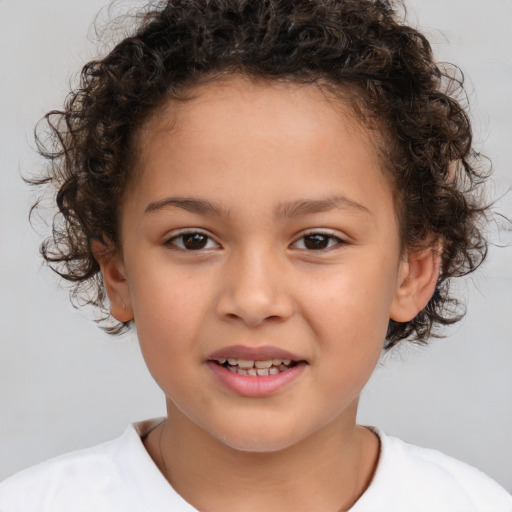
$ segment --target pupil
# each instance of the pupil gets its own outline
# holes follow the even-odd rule
[[[319,234],[314,235],[309,235],[305,237],[305,246],[309,249],[316,250],[323,249],[327,247],[329,238],[327,236]]]
[[[185,247],[190,250],[198,250],[204,248],[206,245],[208,237],[205,235],[198,233],[186,235],[183,236],[183,242]]]

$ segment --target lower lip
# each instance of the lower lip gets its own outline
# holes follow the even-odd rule
[[[252,376],[237,374],[212,361],[208,361],[208,365],[216,377],[221,383],[231,390],[240,395],[248,397],[265,397],[275,394],[298,378],[306,368],[306,363],[301,362],[294,366],[275,375],[261,376]]]

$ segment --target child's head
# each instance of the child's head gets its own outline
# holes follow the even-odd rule
[[[371,200],[372,187],[390,188],[401,254],[440,253],[440,271],[433,295],[414,317],[392,315],[387,329],[386,348],[408,337],[425,342],[435,324],[449,324],[459,318],[448,286],[450,278],[472,272],[485,257],[486,245],[479,226],[484,209],[472,192],[482,179],[472,147],[469,121],[461,105],[446,93],[459,84],[434,63],[428,41],[415,30],[400,23],[389,2],[362,0],[307,0],[294,2],[223,0],[177,0],[162,3],[142,16],[137,32],[117,45],[104,59],[88,63],[82,73],[80,87],[70,95],[63,111],[48,114],[55,146],[41,151],[51,159],[48,179],[58,190],[57,200],[60,212],[54,225],[54,237],[44,245],[44,254],[63,277],[75,283],[74,296],[106,310],[106,297],[98,260],[98,242],[122,255],[124,239],[121,235],[125,203],[137,193],[153,136],[165,131],[179,135],[187,115],[194,111],[208,114],[194,107],[206,98],[226,99],[233,93],[232,104],[244,109],[241,98],[251,94],[264,113],[267,101],[288,110],[276,114],[276,121],[311,109],[311,121],[320,120],[319,113],[324,113],[327,142],[337,134],[326,110],[338,110],[343,123],[352,120],[353,132],[369,155],[377,154],[383,181],[374,176],[362,192]],[[224,118],[212,108],[211,125],[229,127],[236,112]],[[272,174],[261,154],[261,175],[253,176],[256,184]],[[114,333],[130,323],[131,315],[118,314]],[[345,160],[346,140],[340,140],[340,167]],[[225,185],[220,179],[211,183],[212,196]],[[308,243],[326,243],[327,238],[310,238]],[[287,183],[293,201],[294,183]],[[365,168],[358,180],[365,185]],[[297,176],[303,178],[303,170],[297,169]],[[361,286],[371,286],[361,277]],[[200,173],[189,177],[200,181]],[[288,160],[296,165],[291,151]]]

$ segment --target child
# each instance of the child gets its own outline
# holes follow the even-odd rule
[[[132,425],[121,438],[97,447],[60,457],[16,475],[0,485],[0,511],[229,511],[233,510],[338,511],[511,511],[512,497],[478,471],[441,453],[416,447],[356,423],[358,399],[382,352],[405,340],[424,343],[437,327],[457,321],[448,287],[452,278],[474,271],[486,255],[486,242],[479,228],[487,210],[475,190],[486,176],[472,147],[469,121],[460,104],[444,92],[454,83],[433,61],[427,40],[413,29],[400,24],[389,3],[363,0],[327,1],[172,0],[146,12],[135,35],[122,41],[105,59],[86,65],[80,85],[61,112],[47,115],[56,145],[41,151],[51,160],[47,175],[38,180],[56,187],[59,211],[52,238],[42,246],[45,258],[65,278],[76,283],[76,294],[94,288],[90,303],[105,311],[104,326],[113,334],[135,327],[149,370],[167,397],[167,418]]]

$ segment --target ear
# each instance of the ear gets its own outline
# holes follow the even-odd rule
[[[437,246],[409,253],[400,265],[397,287],[390,311],[390,318],[397,322],[407,322],[411,320],[427,305],[435,290],[439,275],[440,261],[440,248]]]
[[[128,322],[133,320],[134,316],[129,285],[126,276],[124,264],[118,251],[114,249],[113,244],[109,243],[105,244],[97,240],[91,241],[91,248],[95,258],[98,262],[100,266],[103,278],[104,286],[110,302],[110,311],[113,317],[122,322]]]

